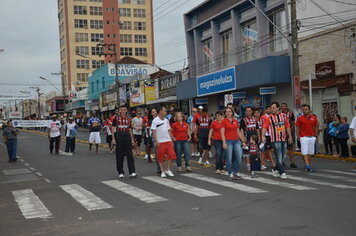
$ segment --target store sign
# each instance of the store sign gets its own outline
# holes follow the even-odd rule
[[[321,78],[334,77],[335,75],[335,61],[330,61],[321,63],[315,65],[315,70],[316,78]]]
[[[100,103],[100,108],[106,107],[111,105],[115,105],[117,102],[117,92],[114,90],[109,90],[100,94],[100,100],[99,105]]]
[[[166,76],[159,78],[159,98],[163,98],[176,95],[176,84],[181,81],[182,81],[182,75],[181,73],[177,73],[175,74]]]
[[[260,90],[260,95],[265,95],[276,94],[276,87],[261,87]]]
[[[241,99],[246,97],[246,92],[233,92],[232,95],[233,95],[233,99]]]
[[[208,104],[208,98],[198,98],[196,99],[195,100],[195,104],[198,105],[203,105]]]
[[[231,94],[225,94],[224,97],[224,104],[226,108],[227,104],[232,103],[233,103],[233,95]]]
[[[153,80],[146,80],[144,81],[144,85],[145,99],[146,103],[149,102],[154,101],[158,99],[157,92],[158,87],[156,81],[152,79]]]
[[[262,100],[262,96],[250,96],[245,98],[244,98],[240,100],[240,104],[241,108],[251,107],[254,108],[259,108],[263,106]]]
[[[22,117],[22,116],[21,112],[10,112],[9,114],[9,118],[12,119],[21,119]]]
[[[235,67],[234,67],[219,71],[209,74],[197,77],[196,81],[197,83],[197,96],[203,96],[211,94],[219,93],[234,90],[236,89],[236,84]]]
[[[151,74],[159,71],[159,69],[157,66],[148,64],[118,64],[117,67],[118,67],[117,72],[118,76],[124,78],[131,76],[142,74],[143,75],[149,75]],[[111,76],[116,76],[115,69],[115,65],[113,64],[108,64],[108,74]]]
[[[19,99],[18,100],[26,99],[30,99],[34,98],[30,95],[9,95],[11,94],[6,95],[2,94],[1,96],[0,94],[0,100],[15,100]]]
[[[145,104],[144,85],[144,81],[133,81],[130,85],[130,107],[133,107],[143,105]]]

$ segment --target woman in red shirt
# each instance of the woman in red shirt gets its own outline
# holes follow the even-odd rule
[[[185,160],[186,171],[191,172],[192,170],[190,166],[190,145],[191,135],[188,123],[184,122],[184,117],[182,112],[178,112],[175,114],[175,118],[176,122],[174,122],[171,126],[172,131],[175,150],[177,158],[176,160],[177,162],[178,171],[181,172],[182,170],[181,155],[183,152]]]
[[[221,137],[221,133],[220,128],[221,130],[221,123],[224,117],[223,116],[223,112],[218,110],[215,114],[216,119],[211,123],[210,128],[208,142],[208,144],[210,147],[212,142],[213,144],[215,149],[216,165],[216,169],[215,173],[220,174],[225,172],[223,168],[224,163],[223,162],[225,153],[223,147],[223,145]]]
[[[223,147],[226,151],[226,161],[227,161],[226,165],[228,173],[229,179],[232,180],[238,179],[242,179],[242,176],[238,173],[242,155],[241,141],[239,140],[243,137],[240,131],[238,121],[232,117],[234,117],[234,111],[229,107],[224,110],[225,116],[226,117],[221,123],[221,135]],[[242,140],[244,146],[245,144],[245,140]]]

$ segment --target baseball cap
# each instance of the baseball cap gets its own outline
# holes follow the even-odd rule
[[[197,108],[202,109],[203,109],[203,106],[200,106]]]

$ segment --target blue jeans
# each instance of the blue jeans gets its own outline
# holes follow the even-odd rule
[[[190,142],[186,140],[180,140],[174,142],[174,146],[176,154],[177,160],[176,158],[177,166],[177,167],[181,167],[182,163],[181,162],[181,156],[182,152],[184,154],[185,164],[186,168],[188,166],[190,166]]]
[[[226,165],[229,176],[232,172],[233,173],[235,174],[239,172],[239,168],[242,156],[242,152],[241,143],[239,140],[226,140],[227,145],[226,156],[226,161],[227,161]]]
[[[224,162],[223,164],[224,160],[225,150],[223,149],[223,145],[222,140],[213,140],[213,144],[215,149],[216,165],[216,170],[223,170]]]
[[[6,142],[6,144],[8,153],[9,161],[13,161],[17,159],[16,154],[17,156],[17,139],[11,139]]]
[[[274,169],[274,170],[278,170],[280,174],[285,173],[285,171],[283,165],[283,160],[286,158],[287,142],[283,141],[285,142],[274,142],[272,143],[274,150],[276,161],[276,165]]]

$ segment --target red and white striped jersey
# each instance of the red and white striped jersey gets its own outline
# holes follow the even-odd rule
[[[251,116],[252,117],[245,117],[243,118],[241,123],[240,128],[246,131],[247,132],[255,131],[259,128],[258,125],[258,124],[255,117]]]
[[[271,142],[273,142],[286,141],[287,133],[287,128],[290,128],[290,125],[289,120],[286,115],[287,114],[281,113],[277,114],[272,114],[267,118],[265,120],[263,126],[263,128],[267,129],[271,138]]]
[[[126,133],[130,131],[131,127],[131,119],[128,117],[116,116],[116,119],[114,119],[112,126],[115,127],[118,134],[122,133]]]

